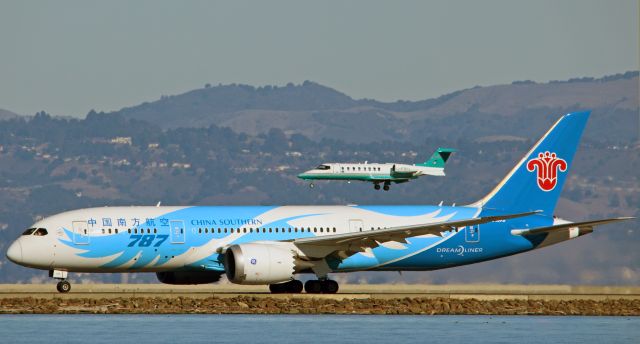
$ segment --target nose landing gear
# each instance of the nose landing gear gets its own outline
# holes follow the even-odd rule
[[[56,286],[58,292],[62,293],[66,293],[70,291],[71,289],[71,284],[66,279],[68,275],[68,271],[56,270],[50,270],[49,273],[49,277],[56,278],[54,279],[60,280],[59,281]]]
[[[64,280],[58,282],[56,287],[59,293],[66,293],[70,291],[71,287],[71,285],[68,281]]]

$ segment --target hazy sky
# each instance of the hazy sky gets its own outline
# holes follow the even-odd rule
[[[44,110],[53,114],[83,116],[91,109],[109,111],[201,87],[206,83],[244,83],[254,85],[297,83],[312,80],[337,89],[355,98],[374,98],[379,100],[422,99],[477,85],[489,85],[527,79],[544,81],[582,76],[600,76],[638,69],[638,4],[637,0],[595,1],[325,1],[119,1],[0,1],[0,107],[23,114]]]

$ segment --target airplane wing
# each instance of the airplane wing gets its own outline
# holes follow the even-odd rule
[[[566,223],[545,227],[541,227],[529,229],[515,229],[510,232],[514,235],[529,235],[552,232],[565,229],[578,228],[582,230],[592,231],[594,226],[599,225],[634,219],[634,217],[620,217],[616,218],[603,219],[583,222],[572,222]]]
[[[442,232],[450,231],[455,229],[461,227],[526,216],[537,214],[538,211],[531,212],[494,216],[489,216],[453,221],[437,222],[418,225],[392,227],[383,229],[305,238],[301,238],[292,240],[295,245],[309,258],[322,258],[335,253],[339,257],[343,259],[356,253],[363,252],[368,248],[375,248],[381,243],[391,241],[402,242],[406,243],[406,238],[429,234],[442,236]]]

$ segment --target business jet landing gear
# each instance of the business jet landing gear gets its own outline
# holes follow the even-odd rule
[[[384,183],[383,189],[386,191],[388,191],[390,187],[390,181],[389,183],[388,181]]]
[[[312,190],[315,186],[314,183],[310,183],[309,186]]]
[[[49,277],[56,278],[54,279],[60,280],[59,281],[56,286],[58,292],[62,293],[66,293],[70,291],[71,289],[71,284],[66,279],[68,275],[68,271],[54,270],[50,270],[49,273]]]
[[[374,185],[374,189],[376,190],[380,190],[380,188],[381,188],[379,183],[375,183]]]
[[[270,291],[275,294],[278,293],[301,293],[303,289],[303,285],[301,281],[297,280],[291,280],[291,281],[284,283],[274,284],[270,284],[269,287]]]
[[[333,280],[325,279],[327,280],[310,280],[305,283],[304,288],[307,293],[314,294],[321,294],[319,293],[328,294],[334,294],[338,292],[339,286],[337,282]]]

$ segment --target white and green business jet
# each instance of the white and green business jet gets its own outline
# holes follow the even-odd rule
[[[298,178],[305,180],[343,180],[350,181],[354,180],[372,182],[376,190],[380,189],[383,183],[383,190],[389,190],[391,182],[398,183],[404,183],[424,175],[441,176],[445,175],[444,170],[446,162],[455,149],[447,148],[438,148],[428,161],[412,165],[395,163],[324,163],[311,170],[305,172],[298,175]],[[309,186],[314,187],[313,181]]]

